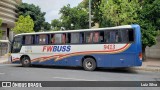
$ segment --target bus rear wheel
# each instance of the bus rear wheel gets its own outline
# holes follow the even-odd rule
[[[85,58],[83,62],[83,68],[87,71],[92,71],[96,69],[96,63],[94,59],[92,58]]]
[[[29,57],[23,57],[21,62],[23,67],[27,67],[31,66],[31,62]]]

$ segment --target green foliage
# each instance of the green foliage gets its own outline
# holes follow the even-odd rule
[[[51,24],[47,22],[44,22],[43,24],[44,28],[46,31],[51,30]]]
[[[36,32],[42,29],[40,28],[45,26],[42,25],[44,25],[45,19],[44,17],[45,13],[46,12],[41,12],[41,8],[40,10],[39,6],[36,6],[33,4],[21,3],[23,4],[18,5],[18,11],[19,9],[18,13],[20,17],[20,15],[27,16],[28,15],[33,19],[34,23],[34,31]],[[44,29],[46,29],[45,27]]]
[[[156,44],[156,38],[155,38],[158,34],[157,30],[160,30],[159,24],[160,25],[160,1],[158,0],[144,0],[144,1],[140,3],[142,8],[143,9],[140,9],[139,17],[138,22],[141,26],[142,34],[142,39],[143,47],[145,48],[146,46],[150,46],[149,47]]]
[[[0,29],[0,39],[2,36],[2,30]],[[1,28],[2,23],[2,19],[0,19],[0,26]]]
[[[34,23],[30,16],[25,16],[27,17],[20,15],[22,16],[19,16],[18,20],[15,24],[15,27],[13,29],[14,33],[18,34],[21,33],[25,33],[34,32],[33,27],[34,29]]]
[[[100,5],[102,0],[91,0],[91,11],[92,19],[93,23],[101,23],[102,19],[102,13],[100,9]],[[89,0],[84,0],[83,2],[78,5],[82,7],[85,8],[86,8],[87,12],[89,11]],[[92,26],[93,26],[93,25],[92,24]]]
[[[133,24],[136,23],[140,25],[141,26],[142,38],[142,43],[144,48],[147,46],[151,46],[156,44],[156,39],[154,38],[158,35],[157,34],[156,30],[160,30],[160,26],[159,28],[160,22],[160,16],[159,18],[160,12],[160,1],[158,0],[142,0],[144,1],[136,0],[102,0],[100,6],[100,12],[104,12],[102,14],[102,20],[100,23],[99,21],[100,27],[116,26],[121,25]]]
[[[88,28],[88,14],[85,8],[83,8],[80,6],[75,7],[71,8],[69,4],[68,5],[63,7],[62,9],[61,7],[60,14],[62,15],[60,19],[62,20],[62,25],[64,26],[61,26],[66,28],[64,29],[83,29]]]
[[[138,9],[139,5],[138,0],[130,0],[132,1],[124,0],[102,0],[102,2],[100,6],[100,9],[102,13],[103,11],[102,15],[103,20],[100,24],[101,27],[111,26],[115,26],[127,24],[132,24],[136,22],[137,15],[137,11],[139,8]],[[106,22],[107,21],[109,22]]]
[[[52,19],[51,25],[53,30],[56,31],[60,30],[62,26],[62,24],[60,20],[56,19],[54,19],[53,21]]]

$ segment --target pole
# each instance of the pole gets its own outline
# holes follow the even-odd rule
[[[89,0],[89,28],[91,28],[91,0]]]

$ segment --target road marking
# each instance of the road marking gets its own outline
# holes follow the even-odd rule
[[[83,81],[98,81],[96,80],[92,80],[84,79],[72,78],[59,77],[51,77],[54,78],[61,79],[70,80]]]

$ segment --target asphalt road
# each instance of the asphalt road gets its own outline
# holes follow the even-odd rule
[[[129,69],[130,70],[107,69],[99,69],[95,71],[84,71],[83,68],[75,67],[65,67],[47,66],[39,66],[25,67],[21,67],[21,65],[13,64],[0,64],[0,81],[157,81],[155,80],[160,81],[160,72],[156,72],[142,71],[143,70],[137,71],[133,70]],[[71,87],[67,88],[63,87],[60,88],[56,87],[54,89],[63,90],[85,90],[83,89],[88,90],[106,89],[121,89],[125,90],[125,89],[121,87],[122,88],[100,87],[92,88],[86,87],[88,88],[83,87],[77,88]],[[136,88],[129,88],[132,90],[138,89],[143,90],[160,90],[160,88],[159,87],[155,88],[155,87],[144,88],[140,88],[134,87]],[[0,90],[19,90],[16,88],[0,88]],[[44,88],[29,88],[30,89],[39,90],[41,89],[44,90]],[[46,90],[54,90],[52,89],[54,88],[46,88]],[[23,90],[27,90],[29,89],[28,88],[23,88]],[[130,89],[128,88],[126,88],[126,90]]]

